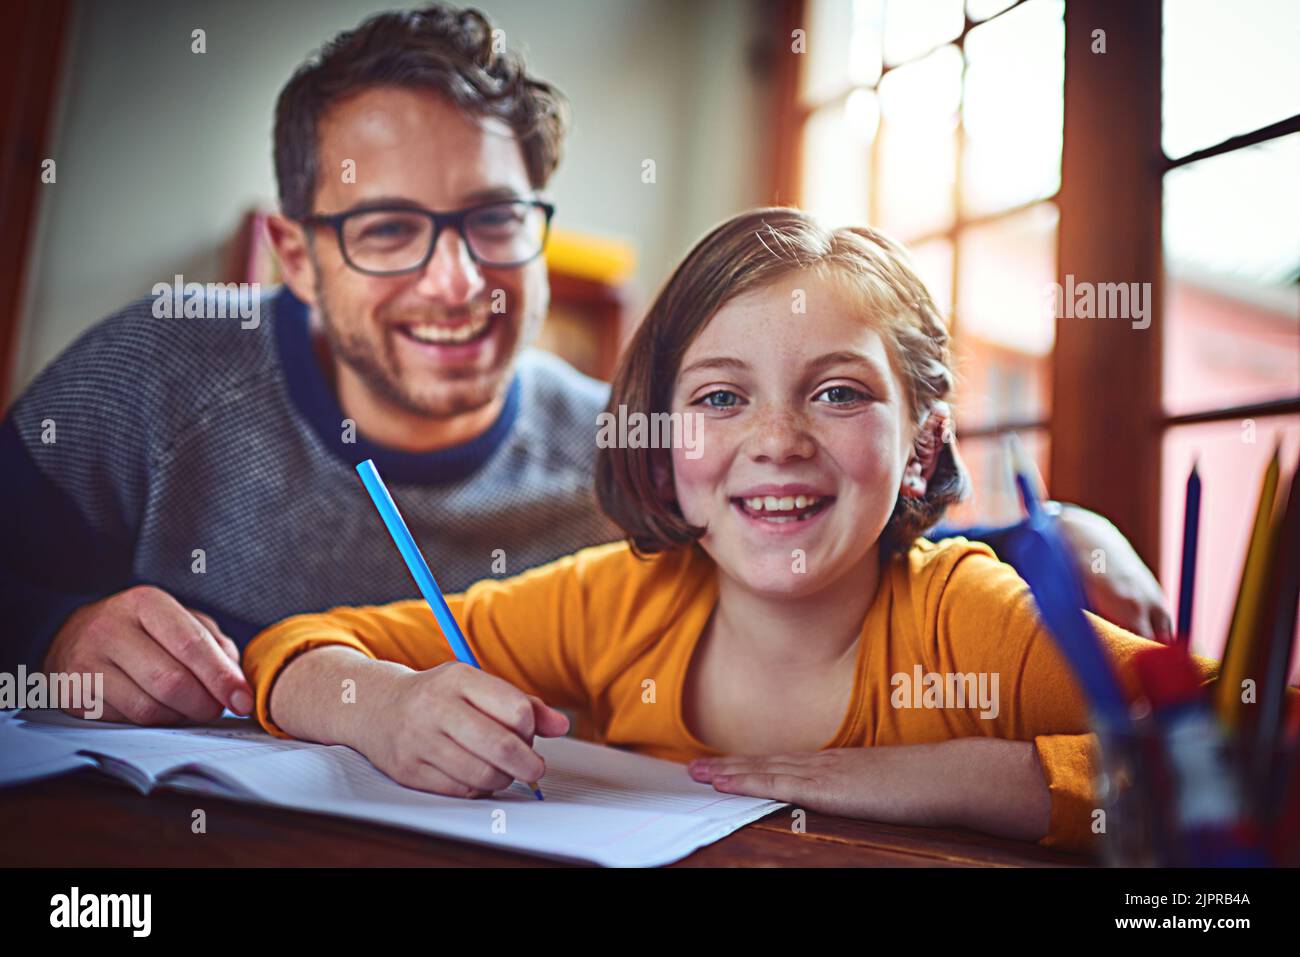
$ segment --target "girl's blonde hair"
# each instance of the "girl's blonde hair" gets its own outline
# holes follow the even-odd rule
[[[662,288],[630,342],[615,377],[607,410],[617,415],[620,406],[647,414],[670,412],[671,390],[687,348],[722,306],[735,297],[768,284],[793,271],[807,269],[832,272],[848,279],[860,291],[865,309],[880,323],[893,361],[907,393],[908,409],[914,426],[921,427],[934,405],[947,399],[954,386],[948,334],[942,318],[903,247],[870,227],[825,228],[806,212],[791,208],[772,207],[744,212],[719,225],[697,243]],[[636,551],[644,555],[696,541],[706,530],[686,523],[675,503],[658,494],[655,456],[666,455],[661,449],[599,448],[597,459],[597,494],[604,512],[624,530]],[[881,537],[882,555],[898,551],[939,520],[948,505],[966,496],[967,478],[949,443],[944,444],[923,498],[900,497]],[[669,468],[661,458],[657,466],[661,474]]]

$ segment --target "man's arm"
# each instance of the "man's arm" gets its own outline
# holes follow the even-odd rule
[[[1056,508],[1062,534],[1075,562],[1090,610],[1130,632],[1165,643],[1173,641],[1173,627],[1164,595],[1157,580],[1121,532],[1104,517],[1081,507],[1067,504],[1046,503]],[[1018,525],[963,527],[940,525],[926,535],[930,540],[959,536],[988,544],[1001,559],[1008,560],[1003,544],[1007,535]]]
[[[70,497],[36,466],[11,413],[0,425],[0,475],[4,475],[4,508],[0,510],[0,541],[5,544],[0,556],[0,612],[5,623],[0,651],[0,671],[15,672],[20,664],[30,671],[40,670],[53,635],[76,610],[124,587],[130,579],[130,546],[96,530],[83,517]],[[46,428],[46,436],[57,440],[57,420],[53,436]]]
[[[139,349],[144,319],[124,313],[97,325],[44,370],[0,425],[0,468],[5,502],[0,514],[0,621],[0,668],[103,673],[105,690],[104,718],[149,723],[211,720],[226,706],[247,713],[252,693],[238,667],[238,650],[209,617],[185,608],[158,588],[132,587],[134,537],[141,521],[158,410],[140,407],[139,377],[159,373],[151,366],[159,358]]]

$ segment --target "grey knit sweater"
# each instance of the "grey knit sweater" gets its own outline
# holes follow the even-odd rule
[[[358,433],[350,442],[341,410],[312,354],[306,307],[285,289],[266,295],[256,329],[235,319],[154,318],[151,299],[139,300],[94,326],[48,367],[18,400],[0,429],[0,470],[4,499],[0,537],[0,669],[39,662],[51,635],[75,607],[138,582],[154,584],[213,616],[241,646],[259,629],[284,616],[338,605],[388,602],[418,593],[353,468],[356,462],[373,457],[442,587],[450,593],[483,578],[511,574],[620,534],[599,512],[592,491],[596,422],[609,390],[549,354],[528,350],[519,360],[503,412],[485,434],[460,447],[416,455],[377,446]]]

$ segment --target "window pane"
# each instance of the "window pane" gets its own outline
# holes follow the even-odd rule
[[[945,317],[950,317],[952,312],[952,262],[953,252],[951,240],[937,239],[910,247],[913,264],[918,274],[927,287],[935,304]]]
[[[880,177],[887,187],[879,191],[876,221],[884,228],[905,241],[922,234],[948,228],[954,221],[952,189],[955,173],[956,117],[961,95],[961,55],[955,46],[945,46],[919,61],[890,72],[880,82],[881,125]]]
[[[1015,0],[968,0],[966,7],[968,16],[972,21],[977,22],[984,20],[1012,6]]]
[[[1253,420],[1206,423],[1171,428],[1164,438],[1161,516],[1161,581],[1171,609],[1176,609],[1179,589],[1186,479],[1195,459],[1202,486],[1195,599],[1193,605],[1192,651],[1217,658],[1222,655],[1264,472],[1276,446],[1281,439],[1282,489],[1300,450],[1300,416],[1283,416]],[[1292,684],[1300,677],[1293,657]]]
[[[966,502],[949,509],[943,523],[958,526],[1013,524],[1023,518],[1023,512],[1012,474],[1004,439],[999,437],[961,438],[962,421],[957,421],[957,440],[959,453],[971,477],[973,494]],[[1035,461],[1044,479],[1048,478],[1049,439],[1046,430],[1023,430],[1017,433],[1026,451]]]
[[[1175,414],[1300,395],[1300,171],[1300,133],[1174,169],[1164,179],[1163,216],[1166,279],[1165,288],[1164,400],[1168,411]]]
[[[1162,137],[1165,154],[1175,158],[1300,113],[1300,4],[1290,0],[1165,0],[1163,7],[1162,66]]]
[[[963,230],[958,239],[959,256],[956,331],[960,378],[960,420],[968,426],[997,424],[1045,417],[1049,406],[1049,359],[1055,331],[1050,298],[1046,294],[1055,280],[1057,210],[1053,203],[1045,203],[991,223]]]
[[[802,61],[800,96],[804,103],[819,103],[841,94],[852,85],[874,84],[881,75],[881,38],[883,27],[883,0],[813,0],[808,5],[806,32],[806,52]]]
[[[886,62],[892,65],[919,56],[940,45],[959,36],[964,26],[963,0],[888,0],[885,10],[884,55]]]
[[[815,112],[804,126],[801,165],[800,204],[830,227],[869,223],[870,144],[875,135],[876,115],[875,96],[870,90],[855,90],[847,101],[827,106]]]
[[[1064,33],[1062,0],[1032,0],[990,23],[970,30],[965,46],[968,64],[962,117],[966,139],[962,178],[962,210],[971,215],[993,212],[1052,195],[1059,189],[1063,117]]]

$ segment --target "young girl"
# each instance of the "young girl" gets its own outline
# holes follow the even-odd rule
[[[945,325],[899,246],[868,228],[828,231],[796,209],[761,209],[737,216],[705,237],[679,266],[640,325],[614,382],[609,412],[695,416],[694,441],[667,448],[600,448],[597,491],[603,508],[627,532],[628,542],[591,548],[511,579],[481,582],[447,600],[484,670],[457,663],[422,600],[294,617],[261,633],[244,653],[261,723],[273,734],[352,746],[401,784],[448,795],[480,796],[545,773],[532,738],[565,734],[569,722],[552,705],[580,711],[604,743],[690,764],[684,772],[725,792],[764,796],[822,812],[896,823],[961,826],[1080,851],[1090,846],[1097,755],[1084,702],[1018,576],[985,546],[954,538],[935,544],[918,538],[964,490],[964,476],[950,445],[946,403],[953,383]],[[1091,617],[1109,652],[1120,662],[1148,642]],[[340,685],[356,682],[355,703],[341,704]],[[1215,663],[1196,659],[1208,678]]]

